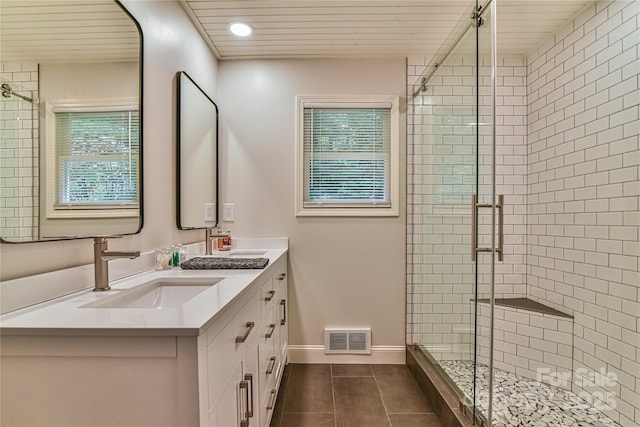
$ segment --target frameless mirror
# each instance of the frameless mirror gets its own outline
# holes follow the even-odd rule
[[[0,237],[3,242],[25,242],[137,233],[142,225],[141,188],[141,152],[142,34],[138,24],[119,2],[112,0],[1,0],[0,5],[0,152]]]
[[[179,229],[189,229],[211,227],[218,224],[218,110],[215,103],[196,83],[186,72],[178,72],[177,77],[177,151],[178,155],[177,174],[178,203],[177,208],[177,224]]]

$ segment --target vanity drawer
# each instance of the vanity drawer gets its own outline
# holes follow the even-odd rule
[[[261,384],[265,384],[273,376],[273,372],[277,372],[277,367],[278,357],[275,363],[271,360],[274,358],[279,347],[279,326],[276,320],[276,314],[275,305],[271,305],[266,316],[263,316],[263,320],[261,332],[259,339],[260,361],[260,378]]]
[[[275,292],[284,292],[286,295],[288,279],[287,278],[287,266],[286,259],[280,261],[274,266],[273,275],[272,274],[274,284],[273,285]]]
[[[233,370],[235,366],[242,358],[250,341],[254,340],[261,330],[260,307],[261,292],[257,291],[245,305],[232,319],[207,347],[207,368],[209,405],[213,404]]]
[[[275,322],[275,312],[272,312],[274,316],[271,316],[273,326],[267,329],[268,334],[261,336],[259,350],[259,369],[260,391],[259,403],[260,407],[260,418],[261,422],[265,422],[269,419],[275,397],[273,394],[277,388],[279,371],[281,364],[280,355],[278,354],[279,346],[279,336],[280,328]]]

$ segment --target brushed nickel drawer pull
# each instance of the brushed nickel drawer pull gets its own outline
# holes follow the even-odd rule
[[[275,330],[276,326],[276,324],[270,324],[269,327],[270,327],[270,331],[269,332],[265,334],[265,338],[271,338]]]
[[[281,307],[282,305],[283,311],[283,316],[280,323],[281,325],[285,325],[286,323],[287,314],[286,311],[286,300],[282,299],[280,302]]]
[[[268,296],[263,299],[268,302],[272,300],[276,293],[274,290],[270,290],[268,293]]]
[[[272,356],[269,360],[269,365],[266,371],[267,376],[268,375],[272,374],[275,367],[276,362],[277,358],[274,356]]]
[[[286,273],[282,273],[278,276],[278,280],[282,281],[283,280],[286,278]]]
[[[237,336],[235,340],[236,343],[244,343],[250,334],[256,324],[253,322],[247,322],[246,325],[247,330],[243,336]]]
[[[253,417],[254,415],[254,397],[253,399],[254,392],[253,375],[251,374],[245,374],[244,379],[246,380],[244,381],[249,381],[250,387],[250,391],[251,392],[247,391],[247,395],[250,396],[250,406],[249,403],[249,396],[247,399],[247,411],[248,417]]]
[[[249,400],[248,391],[248,385],[247,381],[240,381],[239,386],[241,393],[240,397],[242,400],[242,393],[244,396],[244,401],[245,399],[244,406],[245,406],[240,423],[240,427],[248,427],[249,425],[248,398]],[[242,392],[244,390],[244,394]],[[242,407],[242,401],[241,404]]]
[[[276,399],[277,394],[277,390],[276,389],[272,389],[270,392],[270,398],[266,408],[268,410],[272,410],[274,407]]]

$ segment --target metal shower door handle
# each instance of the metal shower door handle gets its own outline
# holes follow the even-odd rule
[[[478,225],[477,222],[478,208],[493,208],[493,204],[483,204],[477,202],[477,195],[473,194],[471,198],[472,204],[472,210],[471,214],[472,218],[471,231],[471,255],[472,261],[477,261],[477,252],[492,252],[493,248],[478,247],[477,236]],[[504,257],[504,195],[498,195],[498,202],[495,206],[498,212],[498,243],[495,251],[498,255],[498,261],[503,261]]]
[[[498,261],[504,261],[504,195],[498,195],[498,202],[496,206],[498,213],[498,243],[496,251],[498,255]]]
[[[471,208],[472,206],[471,213],[471,257],[472,261],[477,261],[477,197],[474,193],[471,197]]]

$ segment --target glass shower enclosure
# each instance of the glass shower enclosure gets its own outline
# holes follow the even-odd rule
[[[409,58],[407,70],[412,86],[408,94],[407,195],[407,320],[408,365],[430,397],[445,399],[451,416],[480,425],[512,426],[640,426],[639,395],[640,214],[640,161],[638,101],[638,2],[620,0],[588,2],[529,53],[502,54],[496,43],[496,15],[514,5],[500,0],[475,1],[449,40],[428,65],[423,58]],[[599,48],[629,32],[625,53],[607,60]],[[436,386],[447,394],[432,393]],[[595,73],[593,63],[603,62]]]
[[[410,157],[409,228],[410,241],[408,246],[409,266],[408,339],[441,373],[457,393],[467,415],[479,423],[486,423],[491,417],[493,330],[493,311],[496,266],[504,257],[503,221],[505,208],[503,197],[496,194],[495,131],[496,88],[495,9],[492,3],[474,2],[470,11],[428,66],[410,104],[413,109],[413,152]]]

